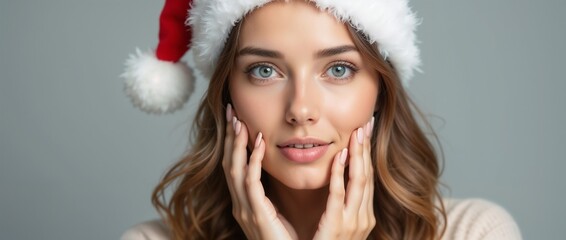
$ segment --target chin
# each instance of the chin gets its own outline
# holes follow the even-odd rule
[[[265,166],[264,170],[273,178],[281,183],[287,187],[291,189],[300,190],[310,190],[319,189],[328,186],[330,181],[330,167],[296,165],[294,166],[273,166],[273,169],[269,166]]]
[[[329,181],[319,182],[321,181],[293,181],[288,183],[284,183],[286,186],[292,189],[297,190],[314,190],[329,186]]]

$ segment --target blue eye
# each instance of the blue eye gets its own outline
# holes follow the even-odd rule
[[[352,76],[354,70],[349,66],[345,64],[337,64],[332,66],[326,71],[326,75],[336,79],[344,79],[348,78]]]
[[[250,69],[249,73],[254,77],[262,79],[265,79],[275,77],[276,73],[275,69],[273,67],[265,65],[259,65]]]

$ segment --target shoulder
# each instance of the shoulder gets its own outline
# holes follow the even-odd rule
[[[482,240],[510,240],[521,239],[520,231],[516,223],[510,214],[502,207],[494,203],[481,199],[443,199],[445,206],[447,218],[446,230],[443,239]]]
[[[160,220],[153,220],[138,224],[134,226],[129,229],[121,236],[120,240],[167,240],[171,238],[167,226]]]

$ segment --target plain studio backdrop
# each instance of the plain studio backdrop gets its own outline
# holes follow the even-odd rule
[[[146,115],[132,106],[122,91],[122,81],[119,77],[125,59],[137,47],[149,49],[157,44],[158,16],[164,1],[103,0],[63,1],[14,0],[0,2],[0,239],[116,239],[129,227],[139,222],[158,217],[150,203],[151,191],[169,165],[179,158],[186,148],[189,124],[207,83],[198,82],[196,92],[182,111],[166,116]],[[564,77],[566,49],[566,0],[467,0],[412,1],[413,8],[423,20],[418,32],[423,61],[423,73],[416,75],[409,90],[435,127],[445,151],[445,168],[442,181],[452,189],[445,192],[447,196],[462,198],[475,197],[488,199],[505,207],[518,222],[525,239],[560,239],[566,235],[565,179],[566,117],[566,82]]]

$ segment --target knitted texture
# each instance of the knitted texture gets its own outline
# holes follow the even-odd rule
[[[464,200],[444,199],[447,213],[447,226],[446,231],[441,240],[521,240],[521,235],[517,225],[509,213],[499,206],[493,203],[480,199],[468,199]],[[123,234],[121,240],[170,240],[167,228],[160,220],[154,220],[136,225]]]

